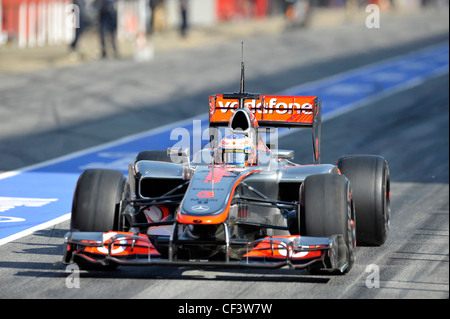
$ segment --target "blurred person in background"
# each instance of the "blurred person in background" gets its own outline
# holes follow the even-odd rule
[[[118,50],[116,42],[117,20],[117,0],[96,0],[97,7],[99,11],[99,22],[101,46],[102,54],[102,58],[107,58],[106,38],[108,37],[110,39],[111,45],[113,52],[114,57],[119,57]]]
[[[285,15],[287,22],[288,27],[299,27],[303,28],[308,26],[310,22],[310,18],[311,18],[314,0],[285,0]]]
[[[77,10],[73,12],[73,13],[78,15],[79,16],[74,18],[77,19],[78,24],[74,25],[75,29],[75,33],[73,41],[70,43],[69,48],[70,54],[69,52],[69,57],[72,59],[77,59],[79,58],[79,54],[77,50],[77,47],[79,39],[84,30],[85,18],[85,0],[73,0],[73,5],[77,7]]]
[[[166,30],[166,26],[165,7],[165,0],[151,0],[152,10],[152,23],[153,31],[158,32],[162,32]]]
[[[181,23],[180,30],[182,38],[187,36],[188,23],[187,20],[187,11],[188,1],[186,0],[179,0],[181,17]]]

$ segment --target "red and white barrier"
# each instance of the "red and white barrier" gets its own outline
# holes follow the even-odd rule
[[[73,40],[75,33],[75,28],[79,27],[80,17],[79,18],[80,10],[71,0],[0,0],[0,35],[5,34],[10,39],[16,40],[19,47],[23,48],[50,45],[57,45],[68,44]],[[117,0],[118,27],[117,34],[119,40],[134,40],[138,34],[146,33],[147,29],[147,20],[150,13],[150,8],[147,0]]]
[[[17,44],[21,48],[50,45],[57,45],[70,43],[74,37],[77,18],[77,11],[70,0],[2,0],[2,9],[1,30],[8,35],[8,38],[17,39]]]

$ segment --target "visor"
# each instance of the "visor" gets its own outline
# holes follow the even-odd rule
[[[230,150],[224,150],[223,155],[223,162],[226,164],[244,166],[248,160],[248,154],[243,151],[244,150],[238,150],[232,149]]]

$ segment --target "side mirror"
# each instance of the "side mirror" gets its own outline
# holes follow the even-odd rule
[[[292,150],[273,149],[272,149],[271,152],[271,156],[272,158],[287,159],[294,159],[294,151]]]
[[[188,163],[190,162],[190,150],[188,147],[170,148],[170,146],[167,150],[167,154],[171,159],[172,162],[177,164]]]
[[[182,176],[183,180],[187,180],[191,178],[192,174],[192,170],[190,162],[190,149],[187,147],[181,147],[179,148],[168,148],[167,151],[167,155],[170,156],[172,162],[178,164],[188,163],[186,164],[188,165],[183,165],[183,169]]]

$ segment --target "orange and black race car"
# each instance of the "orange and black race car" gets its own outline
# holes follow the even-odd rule
[[[372,155],[357,155],[341,157],[336,164],[321,164],[321,104],[316,96],[279,96],[248,93],[244,91],[244,64],[242,61],[240,89],[237,93],[210,96],[210,145],[190,157],[189,149],[177,149],[142,151],[129,167],[128,179],[122,172],[102,169],[88,169],[79,177],[74,194],[70,232],[66,234],[63,262],[96,267],[114,267],[118,265],[157,265],[246,268],[250,267],[273,268],[288,266],[295,269],[307,269],[312,272],[346,273],[350,270],[356,256],[356,244],[376,246],[384,243],[388,234],[390,215],[390,180],[388,164],[383,157]],[[301,165],[292,162],[293,151],[277,149],[275,144],[265,142],[262,135],[277,127],[306,127],[312,129],[313,164]],[[228,126],[229,134],[223,139],[218,138],[222,126]]]

